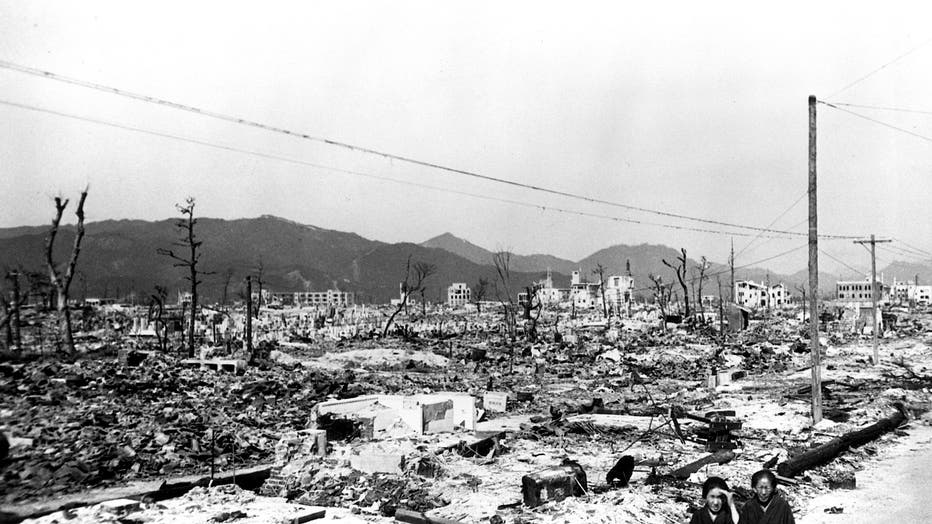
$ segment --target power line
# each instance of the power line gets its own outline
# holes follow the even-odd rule
[[[196,114],[240,125],[250,126],[267,131],[347,149],[359,152],[461,175],[583,201],[679,219],[741,229],[799,236],[807,235],[802,233],[775,230],[711,219],[696,217],[654,209],[615,202],[588,196],[481,174],[471,171],[451,167],[435,163],[355,145],[345,142],[315,136],[279,127],[171,101],[165,99],[133,92],[97,83],[65,76],[52,72],[0,60],[0,67],[23,73],[121,96],[140,101]],[[820,235],[820,237],[852,239],[859,237],[844,235]]]
[[[807,191],[804,191],[792,204],[781,213],[772,221],[767,226],[767,228],[770,228],[784,216],[800,202],[808,193]],[[739,257],[743,253],[760,237],[760,232],[759,234],[749,241],[735,256],[735,258]]]
[[[928,39],[904,53],[898,56],[892,60],[871,71],[865,75],[846,85],[829,96],[828,98],[833,98],[839,94],[851,88],[882,70],[911,54],[929,43],[932,39]]]
[[[905,262],[916,263],[920,263],[929,261],[927,257],[923,257],[900,250],[893,246],[886,247],[882,246],[878,246],[880,248],[898,258],[901,257],[906,257]]]
[[[916,260],[928,261],[930,257],[926,255],[892,244],[886,247],[891,250],[893,250],[900,254],[900,256],[904,256],[911,257]]]
[[[930,137],[916,133],[870,117],[851,111],[835,105],[831,103],[819,100],[819,103],[831,107],[835,109],[875,123],[889,128],[898,131],[902,132],[929,142],[932,142],[932,137]]]
[[[866,271],[859,269],[853,267],[842,260],[836,257],[825,251],[821,248],[818,250],[830,258],[846,267],[857,274],[861,275],[866,274]]]
[[[0,104],[31,111],[39,112],[128,131],[150,135],[243,154],[357,176],[396,183],[481,199],[523,206],[543,210],[642,225],[730,236],[752,236],[754,233],[726,231],[652,222],[622,217],[577,211],[558,207],[496,197],[414,182],[396,178],[320,164],[293,158],[209,142],[201,140],[127,125],[113,122],[0,99]],[[786,236],[773,236],[767,235],[766,238],[775,238],[790,239],[794,237]]]
[[[866,109],[879,110],[910,113],[932,115],[932,111],[920,110],[882,106],[866,105],[849,103],[835,102],[831,102],[833,105]]]
[[[896,241],[904,245],[917,251],[925,254],[929,256],[932,256],[932,252],[931,252],[910,244],[906,242],[901,239],[893,239]]]

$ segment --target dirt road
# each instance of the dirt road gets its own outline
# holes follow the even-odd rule
[[[797,521],[803,524],[921,523],[932,522],[932,498],[929,493],[932,482],[932,427],[914,425],[909,431],[910,435],[904,438],[880,458],[869,462],[864,470],[857,473],[857,489],[848,491],[836,491],[811,500],[807,514]],[[839,514],[827,514],[824,509],[832,507],[842,508],[843,512]]]

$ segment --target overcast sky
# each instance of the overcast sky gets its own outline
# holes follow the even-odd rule
[[[0,0],[0,59],[311,134],[498,177],[632,205],[724,221],[767,226],[806,192],[808,94],[834,101],[932,111],[932,43],[928,3],[774,3],[761,9],[744,2],[559,3],[451,2],[206,3],[202,2],[17,2]],[[232,124],[0,68],[0,99],[331,167],[547,207],[531,208],[212,148],[0,105],[0,227],[48,223],[55,193],[74,196],[89,182],[88,220],[115,218],[163,219],[174,215],[174,204],[193,194],[201,215],[234,219],[269,214],[384,241],[423,241],[446,230],[487,248],[510,247],[521,253],[544,252],[576,260],[611,244],[661,243],[724,262],[731,237],[558,213],[553,208],[683,226],[726,229],[527,191]],[[892,236],[931,251],[932,143],[819,105],[820,232]],[[932,115],[864,109],[852,110],[932,138]],[[753,262],[805,244],[799,239],[759,241],[739,255],[738,264]],[[870,267],[866,252],[846,241],[826,241],[823,248],[858,269]],[[761,265],[785,273],[805,268],[804,248]],[[773,226],[805,232],[805,197]],[[832,93],[911,50],[915,51],[833,98]],[[839,264],[823,256],[822,267],[835,270]],[[751,239],[735,235],[737,251]]]

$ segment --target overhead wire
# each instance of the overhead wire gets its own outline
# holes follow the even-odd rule
[[[914,263],[928,262],[928,257],[921,257],[917,255],[913,254],[906,253],[892,246],[878,245],[878,248],[896,257],[905,257],[905,262]]]
[[[886,127],[912,136],[932,143],[932,137],[926,136],[882,121],[838,106],[832,103],[819,100],[819,103],[854,116]]]
[[[818,250],[833,260],[841,264],[852,271],[856,274],[863,275],[868,273],[862,269],[855,268],[842,260],[834,256],[821,248]]]
[[[931,38],[924,41],[888,62],[853,81],[834,92],[827,98],[833,98],[876,74],[881,71],[913,53],[926,45],[930,42],[932,42],[932,38]]]
[[[653,222],[630,218],[579,211],[553,206],[509,199],[426,184],[354,170],[346,169],[268,153],[225,145],[159,131],[155,131],[119,123],[6,100],[0,99],[0,104],[8,106],[57,116],[138,133],[185,142],[207,147],[228,151],[330,171],[374,179],[443,192],[487,200],[523,206],[542,210],[610,220],[619,222],[712,234],[748,237],[755,234],[748,232],[737,232]],[[794,237],[789,236],[780,236],[776,238],[790,239]],[[770,234],[764,237],[771,238]]]
[[[926,250],[910,244],[900,239],[893,238],[895,239],[892,239],[906,246],[915,250],[923,253],[929,256],[932,256],[932,252]]]
[[[912,109],[881,106],[857,104],[832,101],[828,101],[833,105],[838,106],[866,109],[908,113],[919,114],[932,115],[932,111],[920,110]]]
[[[1,68],[99,91],[165,107],[183,111],[239,125],[249,126],[271,132],[320,143],[403,162],[483,180],[583,201],[672,218],[740,229],[799,236],[803,233],[783,231],[688,215],[616,202],[589,196],[482,174],[472,171],[452,167],[432,162],[352,144],[342,141],[310,135],[280,127],[172,101],[166,99],[138,93],[94,82],[78,79],[0,59]],[[857,238],[849,235],[819,235],[826,238]]]
[[[916,260],[928,261],[931,257],[927,255],[916,252],[912,250],[907,249],[891,243],[885,246],[889,250],[894,251],[900,255],[912,258]]]
[[[767,225],[767,229],[771,227],[775,224],[801,201],[808,193],[808,191],[804,191],[793,203],[782,212],[772,221]],[[747,250],[755,241],[759,239],[761,232],[749,241],[734,257],[737,258]]]

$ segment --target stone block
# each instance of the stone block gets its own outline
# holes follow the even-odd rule
[[[483,408],[490,412],[506,412],[507,408],[508,394],[504,392],[488,392],[483,395]]]
[[[405,462],[405,456],[401,453],[376,453],[365,453],[350,456],[350,465],[352,468],[365,473],[385,473],[402,474]]]

